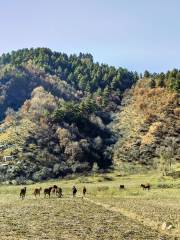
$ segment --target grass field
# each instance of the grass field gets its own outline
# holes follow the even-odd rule
[[[23,239],[43,240],[47,239],[54,240],[58,239],[67,240],[91,240],[95,239],[104,240],[117,240],[121,239],[130,240],[159,240],[180,239],[180,180],[174,180],[171,178],[163,178],[154,173],[150,173],[145,175],[134,175],[122,177],[115,173],[110,174],[82,177],[69,180],[50,181],[34,185],[27,185],[27,195],[24,201],[19,199],[19,192],[22,186],[11,186],[0,185],[0,239]],[[55,184],[63,188],[63,198],[57,198],[53,196],[49,199],[44,199],[43,193],[37,200],[32,194],[33,188],[42,186],[42,188],[50,186]],[[144,191],[138,186],[142,183],[148,182],[152,183],[152,189],[149,191]],[[171,222],[174,227],[170,230],[161,230],[162,222]],[[79,190],[77,196],[73,198],[71,192],[71,187],[75,184]],[[82,189],[85,184],[88,190],[86,198],[82,199]],[[125,190],[119,190],[119,184],[125,184]]]

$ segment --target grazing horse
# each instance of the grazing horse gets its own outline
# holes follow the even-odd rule
[[[83,188],[83,196],[85,197],[87,190],[85,186]]]
[[[120,185],[119,188],[121,189],[125,189],[125,186],[124,185]]]
[[[62,188],[61,187],[57,187],[56,191],[56,195],[60,198],[63,196],[62,192]]]
[[[143,189],[144,190],[148,189],[149,191],[151,187],[149,183],[147,184],[142,184],[140,185]]]
[[[77,189],[74,185],[72,189],[73,195],[73,197],[75,197],[77,192]]]
[[[36,188],[34,191],[34,193],[33,193],[35,197],[38,196],[40,196],[40,193],[42,189],[40,186],[40,188]]]
[[[20,198],[23,200],[25,198],[26,192],[26,187],[25,187],[21,189],[20,194]]]
[[[47,194],[48,195],[50,199],[50,195],[51,193],[52,187],[48,187],[50,188],[45,188],[44,191],[44,196],[45,198]]]
[[[55,185],[52,187],[51,193],[52,191],[52,194],[56,194],[58,187],[59,186]]]

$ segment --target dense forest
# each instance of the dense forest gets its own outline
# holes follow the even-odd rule
[[[1,93],[0,91],[1,99],[0,103],[4,111],[0,114],[2,119],[4,112],[7,107],[11,107],[16,110],[20,107],[24,100],[24,99],[29,98],[32,91],[36,86],[43,85],[43,87],[57,97],[62,97],[67,100],[78,100],[83,97],[92,94],[102,97],[103,104],[106,105],[110,91],[112,96],[117,97],[117,101],[123,91],[132,85],[138,77],[136,73],[133,73],[121,68],[117,69],[114,67],[110,67],[107,65],[101,65],[93,62],[93,57],[89,54],[84,54],[80,53],[79,56],[73,55],[68,56],[68,55],[59,53],[43,48],[37,49],[25,49],[9,54],[5,54],[0,58],[1,74]]]
[[[143,88],[147,92],[153,89],[160,89],[168,93],[168,96],[176,95],[176,116],[178,116],[178,105],[177,100],[180,87],[180,71],[175,69],[166,73],[156,74],[152,74],[147,71],[143,75],[136,72],[131,72],[123,68],[117,68],[103,64],[95,63],[91,54],[68,55],[63,53],[53,52],[49,49],[45,48],[39,48],[35,49],[24,49],[1,55],[0,60],[0,118],[1,122],[0,129],[0,156],[2,164],[0,166],[0,181],[15,180],[20,183],[28,179],[36,181],[63,176],[74,173],[83,173],[91,171],[95,169],[105,170],[114,165],[114,162],[121,161],[122,154],[121,150],[123,145],[120,140],[125,139],[121,129],[113,122],[117,122],[117,117],[122,111],[122,104],[125,100],[131,98],[134,93],[130,94],[131,90]],[[12,156],[11,160],[4,162],[4,156]],[[126,124],[133,121],[133,115],[126,120]],[[139,155],[135,157],[136,162],[142,157]],[[144,160],[139,162],[146,163],[146,153]],[[143,105],[141,105],[138,113],[143,109]],[[125,131],[127,135],[130,136],[129,132]],[[131,161],[133,161],[133,156],[130,157]],[[147,104],[144,108],[148,108]],[[123,151],[127,148],[123,147]]]
[[[2,55],[0,59],[0,106],[1,110],[0,117],[3,121],[1,125],[1,135],[0,139],[1,147],[1,159],[5,155],[13,155],[13,163],[2,167],[3,178],[14,179],[20,176],[26,179],[41,180],[51,177],[63,176],[70,173],[90,171],[96,163],[96,168],[105,169],[112,165],[112,147],[117,138],[107,126],[112,120],[111,112],[115,111],[120,103],[123,91],[131,86],[137,81],[138,77],[137,73],[130,72],[122,68],[117,69],[103,64],[94,63],[93,58],[90,54],[68,55],[59,53],[43,48],[37,49],[25,49],[9,54]]]

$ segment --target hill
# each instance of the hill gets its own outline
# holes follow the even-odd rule
[[[37,49],[24,49],[10,54],[2,55],[0,59],[0,106],[1,110],[0,117],[2,121],[0,128],[0,140],[1,158],[0,175],[1,181],[17,179],[15,181],[22,182],[27,179],[31,179],[36,181],[48,178],[63,176],[67,174],[85,172],[89,171],[94,167],[101,169],[106,169],[112,165],[112,146],[115,141],[115,137],[107,125],[112,121],[110,113],[116,110],[121,101],[121,96],[124,90],[130,87],[137,79],[137,74],[133,73],[121,68],[117,69],[104,64],[100,65],[93,62],[93,57],[89,54],[69,55],[58,53],[45,48],[39,48]],[[4,162],[4,156],[13,156],[8,161]]]
[[[173,72],[165,74],[163,79],[161,79],[161,75],[149,76],[139,80],[131,89],[125,92],[120,110],[120,111],[117,115],[116,121],[114,125],[114,129],[119,132],[119,139],[115,146],[114,157],[114,161],[119,164],[121,162],[130,162],[139,163],[156,167],[160,167],[165,172],[174,163],[179,160],[180,153],[179,148],[180,141],[179,137],[180,131],[180,113],[178,88],[175,92],[172,87],[169,75],[173,74]]]
[[[27,179],[37,181],[53,178],[62,177],[68,174],[77,173],[85,173],[99,169],[103,171],[123,162],[139,163],[149,165],[158,164],[159,161],[168,163],[169,159],[178,160],[179,132],[179,88],[180,72],[176,69],[165,74],[151,74],[146,71],[143,78],[139,78],[138,74],[122,68],[117,68],[103,64],[95,63],[91,54],[68,55],[52,51],[46,48],[39,48],[35,49],[24,49],[7,54],[3,54],[0,58],[0,118],[1,122],[0,129],[0,181],[13,180],[18,183],[25,183]]]

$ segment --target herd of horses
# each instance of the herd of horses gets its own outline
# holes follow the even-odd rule
[[[63,192],[61,187],[59,187],[56,185],[44,189],[44,196],[46,199],[47,195],[50,199],[51,194],[56,196],[60,198],[63,196]],[[27,188],[25,187],[20,190],[20,197],[23,201],[24,197],[25,199],[26,193]],[[40,195],[42,190],[41,186],[40,188],[35,188],[33,194],[35,197],[36,199],[38,195],[39,197]],[[149,183],[147,184],[141,184],[140,187],[142,187],[143,190],[150,190],[151,186]],[[72,196],[75,197],[77,192],[77,189],[74,185],[72,188]],[[84,185],[82,192],[84,197],[85,197],[87,190],[85,186]],[[121,185],[120,184],[119,189],[125,189],[125,185]]]
[[[61,187],[59,187],[56,185],[52,186],[48,188],[45,188],[44,191],[44,196],[45,198],[48,197],[50,198],[51,194],[56,196],[60,198],[63,196],[63,192]],[[33,192],[33,196],[34,195],[36,199],[38,195],[39,197],[40,195],[42,190],[41,186],[40,188],[35,188]],[[20,190],[20,197],[23,201],[24,197],[25,199],[26,193],[27,188],[25,187]],[[77,192],[77,188],[74,186],[73,185],[72,192],[73,197],[75,197]],[[83,196],[85,197],[87,191],[86,187],[83,187]]]

